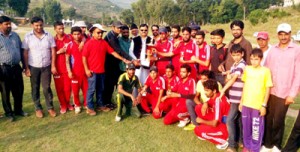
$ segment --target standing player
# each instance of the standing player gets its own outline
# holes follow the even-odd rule
[[[79,96],[80,88],[83,93],[84,99],[83,106],[85,107],[87,106],[86,97],[88,86],[88,82],[85,73],[82,60],[82,53],[79,47],[81,43],[82,39],[82,31],[80,27],[72,27],[71,29],[71,33],[73,40],[71,44],[67,47],[66,60],[67,69],[69,78],[71,79],[71,83],[75,108],[75,112],[76,114],[80,113],[81,109],[81,105]]]
[[[155,47],[158,52],[164,52],[162,53],[172,52],[173,50],[173,46],[171,42],[169,41],[168,40],[167,33],[167,29],[163,27],[159,29],[160,38],[156,43]],[[171,63],[171,58],[166,57],[158,56],[156,63],[156,67],[157,65],[159,75],[162,76],[165,74],[165,67],[169,64]]]
[[[162,111],[159,108],[161,98],[165,89],[165,83],[164,79],[160,76],[158,75],[158,71],[157,67],[153,66],[150,69],[150,73],[146,80],[145,84],[141,92],[143,94],[147,94],[141,98],[141,105],[143,109],[146,113],[150,113],[152,112],[153,117],[157,119],[161,117],[161,115]],[[151,108],[148,106],[151,105]]]
[[[70,35],[65,34],[64,31],[64,25],[61,21],[57,21],[54,25],[54,29],[56,33],[55,39],[56,47],[56,61],[55,65],[57,70],[57,74],[53,75],[54,80],[57,94],[60,104],[60,113],[62,114],[66,113],[67,109],[70,110],[74,110],[73,106],[70,104],[71,88],[71,81],[69,77],[68,76],[68,72],[66,66],[66,55],[65,57],[66,50],[71,41],[71,39]]]
[[[195,61],[191,60],[192,56],[199,57],[199,51],[198,47],[193,41],[191,38],[191,29],[188,27],[184,27],[182,30],[183,41],[181,42],[180,43],[178,47],[172,52],[165,53],[157,52],[160,55],[166,57],[170,57],[178,55],[180,55],[179,63],[180,67],[182,64],[189,64],[189,65],[191,68],[191,72],[190,77],[196,80],[197,74],[197,70],[196,66]],[[178,67],[177,63],[171,63],[176,67]],[[181,72],[177,71],[177,75],[178,74]]]
[[[228,145],[227,138],[228,138],[228,134],[227,130],[226,125],[223,121],[222,123],[222,118],[228,114],[229,106],[229,104],[225,96],[221,97],[218,89],[218,85],[217,81],[213,80],[208,80],[203,83],[205,94],[210,99],[202,105],[202,104],[197,105],[195,109],[196,112],[198,117],[196,121],[200,124],[200,125],[196,127],[194,131],[200,140],[207,140],[215,144],[218,149],[226,149]],[[203,105],[205,105],[206,103],[208,107],[209,107],[205,113],[203,114],[201,111]]]
[[[189,76],[191,72],[191,67],[187,64],[182,64],[180,70],[180,76],[181,78],[177,86],[172,91],[167,93],[167,95],[162,98],[162,101],[170,99],[178,100],[178,102],[176,106],[171,108],[173,109],[166,115],[164,119],[164,123],[165,125],[169,125],[179,121],[178,127],[184,127],[190,121],[189,118],[189,114],[186,105],[186,100],[193,100],[196,92],[195,91],[195,80],[189,77]]]
[[[174,49],[178,47],[179,43],[182,41],[182,37],[180,35],[181,27],[178,25],[173,25],[171,29],[172,35],[172,39],[171,41],[173,45],[173,52],[174,50]],[[179,75],[180,74],[176,72],[180,71],[180,63],[179,65],[180,54],[176,54],[178,55],[174,55],[172,58],[172,63],[174,66],[175,70],[175,74]]]
[[[199,58],[196,58],[194,55],[191,59],[200,65],[197,67],[199,67],[198,72],[202,72],[203,70],[207,70],[209,69],[210,61],[210,47],[205,41],[205,35],[204,31],[199,31],[196,33],[195,40],[195,41],[199,49]]]

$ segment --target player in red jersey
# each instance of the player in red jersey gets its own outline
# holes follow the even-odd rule
[[[199,58],[198,58],[194,56],[193,55],[192,60],[199,64],[199,68],[198,71],[199,73],[203,71],[204,70],[209,70],[210,60],[210,47],[205,41],[205,32],[203,31],[198,31],[196,34],[195,38],[195,42],[197,45],[199,49]]]
[[[195,91],[195,80],[189,77],[189,76],[191,72],[191,67],[187,64],[182,64],[180,70],[180,74],[181,78],[178,84],[172,91],[167,93],[167,95],[162,98],[162,102],[163,101],[170,98],[178,101],[177,105],[174,107],[172,109],[165,117],[164,120],[164,124],[167,125],[180,121],[179,125],[177,126],[182,127],[184,127],[189,121],[189,116],[186,105],[186,100],[193,100],[194,97],[196,92]]]
[[[145,84],[141,92],[143,96],[141,100],[141,105],[143,109],[146,113],[150,113],[152,112],[153,117],[157,119],[161,117],[161,113],[162,113],[159,108],[161,98],[165,89],[165,83],[164,79],[160,76],[158,75],[158,71],[157,67],[153,66],[150,69],[150,73],[146,80]],[[151,108],[148,106],[151,105]]]
[[[65,54],[67,46],[69,45],[71,41],[71,37],[68,35],[64,33],[64,25],[62,22],[58,21],[54,23],[54,29],[56,33],[55,39],[56,47],[56,63],[55,65],[57,70],[57,74],[53,75],[56,90],[59,102],[60,102],[60,113],[62,114],[66,113],[67,109],[72,110],[74,110],[73,106],[70,104],[71,86],[71,81],[68,76],[68,73],[66,67],[66,59]]]

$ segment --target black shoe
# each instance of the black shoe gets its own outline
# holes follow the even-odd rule
[[[7,118],[8,118],[10,122],[14,122],[15,121],[15,117],[11,115],[12,116],[7,116]]]
[[[23,111],[19,112],[15,112],[15,115],[20,116],[26,117],[30,115],[29,114]]]

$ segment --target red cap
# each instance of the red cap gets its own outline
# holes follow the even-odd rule
[[[257,37],[258,40],[260,38],[266,40],[270,37],[269,36],[267,32],[258,32]]]

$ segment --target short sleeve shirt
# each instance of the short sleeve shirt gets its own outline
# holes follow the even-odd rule
[[[255,68],[251,66],[247,66],[244,71],[244,73],[242,79],[244,82],[243,101],[243,106],[244,106],[259,110],[263,104],[266,92],[266,88],[274,86],[273,85],[270,71],[268,68],[264,67]]]
[[[163,78],[164,77],[158,76],[159,77],[155,80],[157,81],[153,81],[153,80],[149,75],[146,80],[145,85],[146,85],[150,88],[151,92],[154,96],[158,96],[160,91],[161,90],[165,90],[165,82]]]
[[[57,70],[57,72],[60,73],[67,73],[66,64],[65,53],[60,53],[62,54],[56,54],[56,65],[55,63]],[[62,40],[61,40],[57,38],[57,36],[53,39],[55,39],[56,47],[56,52],[62,48],[64,47],[67,48],[67,47],[70,43],[71,41],[71,37],[69,35],[65,34],[64,35]]]
[[[219,94],[220,95],[219,93],[215,99],[210,98],[207,102],[208,103],[208,107],[214,109],[212,110],[214,114],[214,120],[218,120],[219,124],[220,123],[222,122],[222,118],[223,116],[227,116],[230,108],[230,105],[227,100],[225,96],[224,96],[221,98],[219,98]]]
[[[184,83],[182,80],[182,78],[179,82],[176,88],[174,88],[174,91],[183,95],[189,95],[194,94],[196,93],[195,86],[196,88],[195,80],[192,78],[188,78]]]
[[[77,42],[71,41],[73,42],[69,44],[67,48],[67,52],[66,53],[70,55],[71,68],[73,73],[74,74],[78,76],[85,75],[84,66],[83,67],[82,57],[82,53],[79,49],[79,44],[75,43]]]
[[[137,89],[141,88],[141,85],[137,76],[135,74],[134,77],[131,79],[129,78],[126,72],[121,75],[120,76],[118,80],[118,85],[122,85],[123,88],[126,92],[131,93],[132,93],[133,89],[133,88],[137,88]]]
[[[174,75],[169,81],[168,78],[164,75],[165,84],[167,85],[165,87],[167,90],[171,89],[169,90],[174,91],[174,87],[175,89],[177,85],[178,85],[179,81],[180,80],[178,76]]]
[[[42,37],[40,38],[39,38],[35,35],[33,31],[31,31],[25,35],[24,40],[22,44],[22,48],[26,50],[28,50],[28,64],[31,66],[39,68],[46,67],[50,65],[51,65],[51,60],[52,56],[51,48],[54,48],[56,45],[53,36],[49,33],[45,31]]]
[[[12,32],[7,36],[0,32],[0,63],[6,63],[4,64],[14,65],[19,64],[19,63],[21,60],[21,47],[22,43],[19,36],[14,32]]]
[[[84,47],[82,53],[85,58],[86,56],[88,66],[90,70],[96,73],[103,73],[105,72],[104,65],[106,57],[106,53],[112,54],[114,51],[108,44],[105,40],[101,39],[102,40],[97,40],[93,38],[87,42]]]
[[[243,90],[243,88],[244,84],[242,80],[241,80],[244,69],[246,65],[246,62],[242,59],[239,63],[233,64],[230,70],[230,74],[233,75],[238,75],[238,77],[231,87],[230,86],[229,93],[229,98],[230,102],[235,103],[240,103],[241,98]]]

